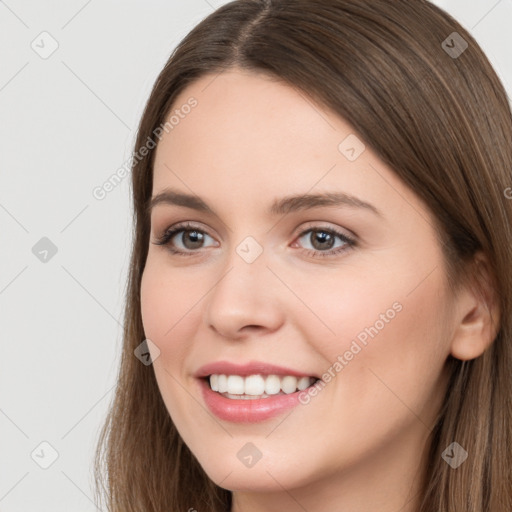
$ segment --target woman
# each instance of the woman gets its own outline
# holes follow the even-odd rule
[[[498,512],[512,510],[512,368],[511,323],[512,271],[510,266],[512,158],[512,117],[505,90],[478,44],[456,21],[434,5],[422,0],[239,0],[223,6],[195,27],[175,50],[157,80],[140,123],[132,172],[135,224],[122,357],[117,392],[101,436],[96,461],[97,481],[105,486],[109,511],[305,511]]]

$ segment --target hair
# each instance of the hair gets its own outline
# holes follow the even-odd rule
[[[478,273],[470,266],[479,251],[488,258],[490,272],[486,281],[493,286],[500,314],[493,341],[480,357],[464,361],[448,356],[449,384],[434,427],[429,435],[428,466],[419,501],[419,512],[494,512],[512,510],[512,267],[510,260],[512,204],[506,192],[512,184],[512,116],[507,94],[491,64],[473,37],[452,16],[425,0],[237,0],[220,7],[194,27],[171,54],[154,85],[139,124],[135,148],[140,148],[165,123],[178,94],[199,77],[232,69],[248,70],[282,81],[349,122],[359,137],[423,200],[433,214],[446,265],[447,279],[454,290],[471,280]],[[155,512],[189,510],[230,511],[233,494],[212,482],[179,435],[164,404],[151,366],[140,364],[133,351],[145,338],[141,317],[140,285],[148,251],[150,227],[147,205],[152,195],[154,148],[145,158],[132,161],[133,243],[126,294],[123,345],[116,390],[99,437],[94,464],[97,503],[105,497],[109,512]],[[468,450],[468,459],[454,471],[440,456],[445,448],[455,441]],[[469,45],[459,56],[450,55],[444,41],[453,36],[456,31]]]

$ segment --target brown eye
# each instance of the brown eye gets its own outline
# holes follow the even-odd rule
[[[335,237],[327,231],[323,230],[311,230],[310,238],[309,239],[316,250],[329,249],[334,245],[335,241]]]
[[[205,232],[192,225],[187,224],[185,225],[179,225],[169,229],[158,239],[154,243],[157,245],[161,245],[165,246],[174,254],[191,255],[199,252],[198,249],[204,248],[205,236],[214,239]]]
[[[204,234],[197,230],[181,230],[181,237],[177,237],[182,243],[185,248],[189,250],[194,250],[200,248],[202,243],[204,242]],[[176,235],[173,236],[176,237]]]
[[[327,229],[327,228],[316,227],[316,228],[307,229],[300,234],[298,240],[304,239],[311,245],[312,249],[306,249],[306,252],[315,257],[320,256],[320,257],[334,255],[345,251],[356,245],[355,239],[336,230],[331,228]],[[336,247],[336,239],[340,240],[341,244]],[[301,241],[301,245],[305,244]]]

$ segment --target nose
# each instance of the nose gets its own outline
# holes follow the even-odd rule
[[[223,271],[221,277],[217,279],[210,292],[205,298],[205,320],[210,329],[214,330],[217,334],[229,339],[245,339],[248,335],[261,334],[276,331],[283,323],[284,309],[281,299],[284,295],[283,286],[268,267],[264,252],[255,260],[251,262],[245,260],[234,250]]]

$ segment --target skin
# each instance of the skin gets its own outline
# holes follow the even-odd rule
[[[477,295],[465,288],[455,297],[447,287],[444,261],[427,206],[367,147],[355,161],[350,161],[337,149],[340,142],[355,131],[345,121],[287,85],[255,73],[233,69],[218,75],[204,76],[181,92],[174,105],[178,109],[192,95],[199,104],[158,143],[154,165],[153,196],[168,187],[200,196],[217,215],[162,203],[152,209],[149,251],[140,289],[145,335],[161,350],[153,365],[162,398],[182,438],[215,483],[233,491],[233,512],[325,510],[399,512],[417,512],[419,486],[426,467],[425,456],[428,440],[447,385],[445,362],[449,354],[468,360],[481,354],[492,338],[489,321]],[[237,362],[257,360],[286,366],[321,376],[347,350],[359,333],[376,322],[396,302],[403,307],[308,404],[262,423],[238,424],[217,419],[205,406],[194,373],[203,364],[221,359]],[[383,217],[364,209],[341,206],[325,206],[273,217],[265,213],[272,200],[289,194],[344,191],[376,206]],[[355,237],[357,246],[349,247],[335,236],[335,248],[346,247],[343,252],[321,258],[310,255],[330,249],[315,242],[314,232],[298,237],[305,228],[334,229]],[[174,248],[194,254],[187,256],[173,255],[167,247],[153,243],[170,227],[187,220],[205,233],[202,247],[181,232],[173,238]],[[235,249],[249,235],[263,247],[263,253],[252,263],[245,262]],[[237,452],[250,441],[263,455],[250,469],[237,458]]]

